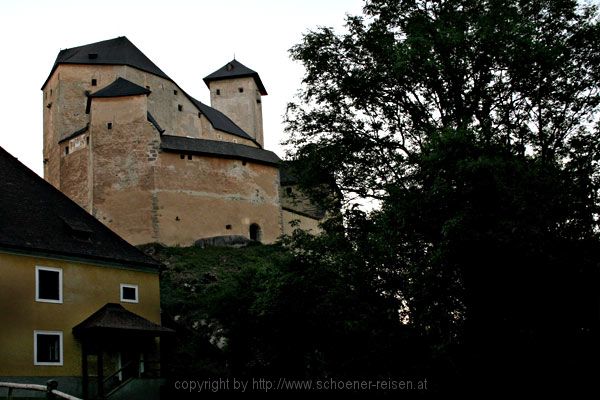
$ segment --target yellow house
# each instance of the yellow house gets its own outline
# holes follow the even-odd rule
[[[136,398],[136,388],[143,387],[151,394],[143,394],[144,399],[158,395],[159,373],[159,337],[173,332],[160,326],[159,263],[126,242],[51,185],[39,177],[4,150],[0,149],[0,282],[0,381],[44,384],[49,378],[59,381],[59,390],[86,398]],[[31,393],[23,392],[15,395],[31,396]]]

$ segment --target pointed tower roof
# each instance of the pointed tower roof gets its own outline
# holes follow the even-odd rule
[[[237,60],[234,59],[214,72],[207,76],[203,79],[208,87],[211,81],[225,80],[232,78],[253,77],[262,96],[267,95],[266,90],[257,72],[256,72],[245,66]]]
[[[149,95],[151,91],[134,83],[123,78],[119,77],[113,82],[107,86],[94,93],[90,94],[90,97],[94,98],[105,97],[120,97],[124,96],[145,95]]]
[[[42,87],[42,90],[56,69],[61,64],[86,64],[109,65],[128,65],[153,74],[172,81],[172,80],[132,43],[126,37],[122,36],[116,38],[85,45],[68,49],[61,50],[56,59],[53,67],[48,77]]]

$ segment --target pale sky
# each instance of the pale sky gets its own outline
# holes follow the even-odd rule
[[[224,1],[186,0],[111,0],[95,1],[73,0],[0,0],[0,89],[0,145],[38,174],[42,175],[42,93],[40,89],[51,69],[59,50],[125,35],[160,68],[193,97],[210,104],[208,91],[202,78],[225,64],[235,56],[237,60],[259,73],[269,95],[263,98],[265,148],[284,156],[283,148],[278,144],[284,139],[282,120],[286,105],[293,97],[299,87],[303,72],[302,66],[290,60],[287,50],[301,40],[302,34],[319,26],[330,26],[341,30],[346,13],[357,14],[361,12],[362,0],[231,0]]]

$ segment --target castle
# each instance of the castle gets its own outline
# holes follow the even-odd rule
[[[234,59],[203,79],[210,91],[211,107],[190,96],[125,37],[108,40],[60,51],[49,75],[42,87],[43,94],[44,178],[115,232],[133,244],[156,242],[172,245],[189,245],[198,239],[219,236],[242,236],[266,243],[274,242],[281,234],[289,234],[295,227],[318,232],[318,223],[324,216],[296,189],[293,178],[280,169],[282,162],[276,154],[264,149],[261,96],[268,95],[259,75]]]

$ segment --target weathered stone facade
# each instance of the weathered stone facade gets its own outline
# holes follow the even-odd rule
[[[43,86],[44,100],[44,178],[132,244],[159,242],[169,245],[189,245],[198,239],[223,235],[251,236],[251,226],[260,233],[258,239],[268,244],[290,229],[283,225],[294,218],[293,210],[282,210],[282,197],[287,193],[280,190],[278,157],[262,148],[263,141],[261,93],[267,94],[256,73],[252,76],[226,76],[207,82],[211,91],[211,108],[192,98],[161,71],[124,37],[60,52],[49,78]],[[183,147],[164,146],[165,137],[186,137],[194,146]],[[315,229],[318,219],[299,214],[301,225]]]

